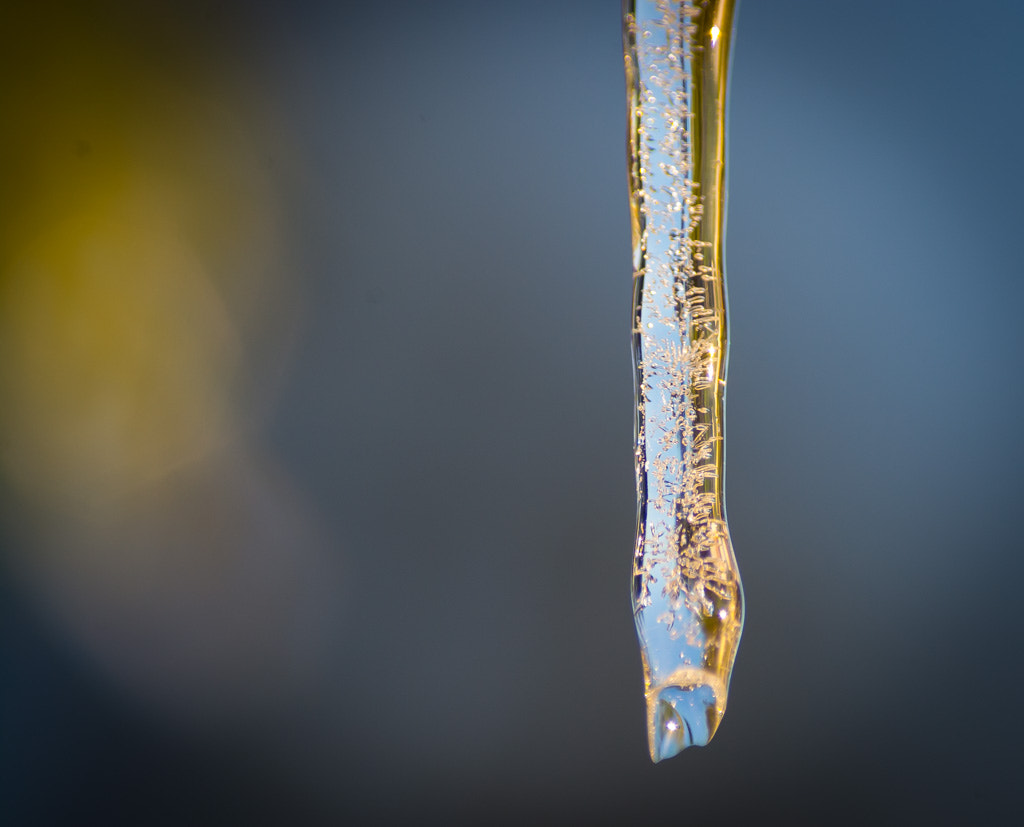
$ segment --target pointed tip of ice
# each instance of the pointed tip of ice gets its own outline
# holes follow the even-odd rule
[[[651,713],[650,750],[652,760],[656,763],[679,754],[684,749],[691,746],[704,746],[711,740],[721,719],[721,712],[714,690],[708,685],[699,684],[686,686],[671,685],[662,687],[649,701],[652,706]]]

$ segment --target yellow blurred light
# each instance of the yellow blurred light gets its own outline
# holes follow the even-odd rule
[[[178,465],[202,455],[224,440],[229,428],[229,390],[240,353],[238,337],[225,308],[194,250],[176,235],[176,226],[159,194],[142,188],[104,197],[39,235],[16,255],[0,283],[0,325],[6,336],[0,355],[0,421],[11,446],[3,455],[4,471],[35,498],[60,502],[104,499],[156,479]]]
[[[717,25],[711,27],[710,33],[713,46],[717,41],[720,35],[720,30]]]
[[[153,18],[141,3],[59,3],[0,2],[0,111],[8,128],[0,129],[0,501],[18,539],[0,550],[27,595],[106,673],[138,696],[201,721],[211,710],[231,715],[253,698],[269,705],[298,694],[318,667],[317,623],[333,611],[336,577],[322,550],[315,515],[253,428],[252,401],[263,404],[295,319],[297,277],[287,278],[281,243],[283,207],[272,188],[271,158],[278,170],[300,164],[276,119],[245,81],[221,70],[223,55],[200,48],[192,4],[162,4]]]
[[[0,454],[0,474],[44,511],[94,507],[210,453],[238,432],[246,414],[236,402],[246,375],[246,345],[262,340],[268,318],[278,324],[289,304],[282,294],[276,206],[253,135],[225,108],[178,86],[134,55],[120,55],[79,46],[65,54],[71,73],[59,63],[42,62],[16,84],[0,85],[0,102],[17,129],[0,134],[0,171],[7,171],[11,185],[0,190],[0,214],[11,217],[0,226],[0,441],[9,447]]]

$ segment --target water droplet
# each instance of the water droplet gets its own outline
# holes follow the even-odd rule
[[[713,689],[706,685],[688,686],[666,686],[658,692],[654,714],[652,746],[652,759],[657,762],[674,756],[689,746],[705,746],[711,739],[720,721],[720,715]]]

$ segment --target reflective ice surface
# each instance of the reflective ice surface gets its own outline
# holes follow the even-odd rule
[[[624,34],[629,114],[630,184],[634,272],[633,340],[636,390],[636,452],[638,520],[634,565],[633,606],[644,662],[650,753],[655,762],[675,755],[687,746],[708,744],[725,710],[729,679],[742,628],[742,590],[729,535],[724,506],[724,403],[726,356],[726,308],[723,249],[725,206],[725,92],[733,14],[732,0],[685,2],[674,0],[624,0]]]

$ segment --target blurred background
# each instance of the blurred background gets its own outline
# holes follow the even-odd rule
[[[1020,805],[1020,640],[1022,407],[1021,152],[1024,6],[909,0],[876,8],[811,0],[749,0],[740,7],[730,99],[728,507],[748,605],[726,718],[712,744],[653,767],[647,755],[641,669],[628,598],[634,522],[629,324],[631,286],[620,9],[617,0],[415,3],[34,3],[15,1],[0,10],[0,806],[5,824],[665,823],[747,824],[773,814],[795,823],[1012,823]]]

